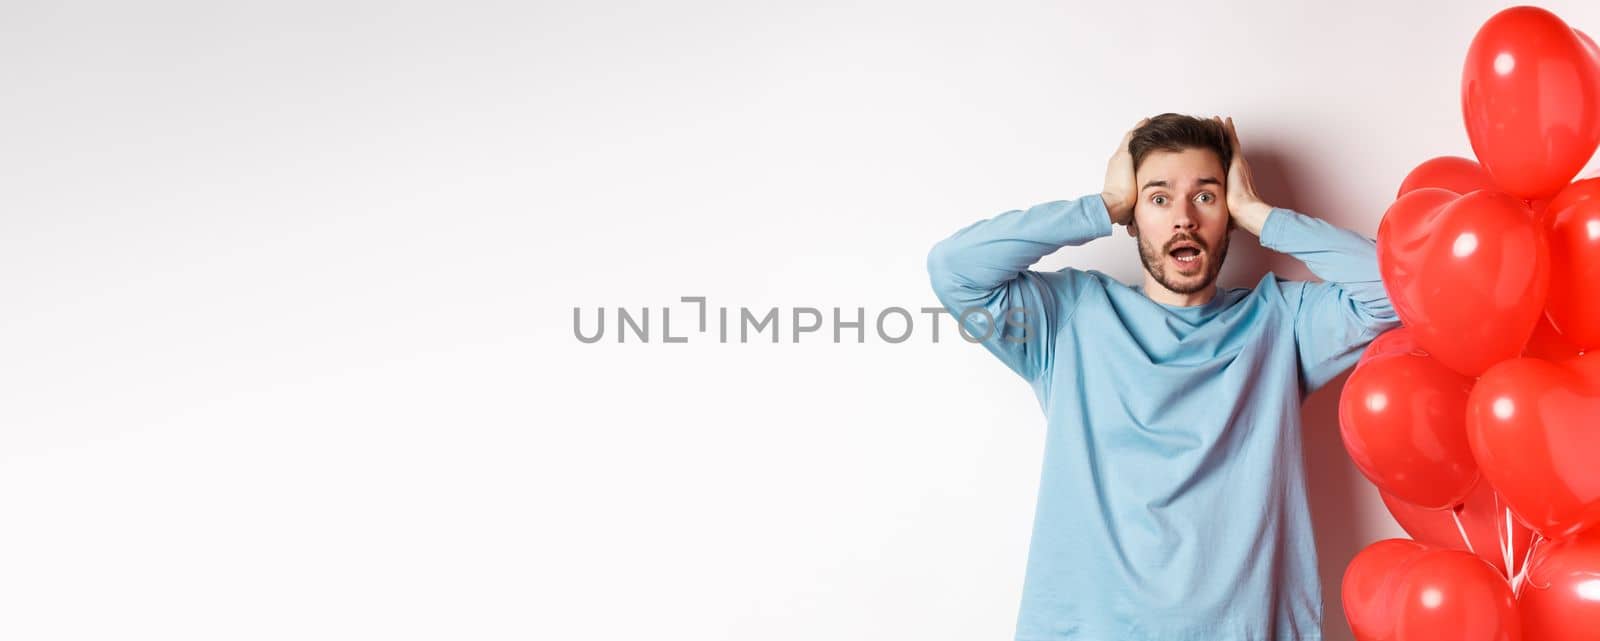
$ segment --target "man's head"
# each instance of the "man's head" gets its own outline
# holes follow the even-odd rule
[[[1234,228],[1226,204],[1227,169],[1233,156],[1224,126],[1213,120],[1168,113],[1155,116],[1132,134],[1128,149],[1133,158],[1138,196],[1128,234],[1137,237],[1142,261],[1152,280],[1174,293],[1187,295],[1202,292],[1213,284],[1227,254],[1229,233]]]

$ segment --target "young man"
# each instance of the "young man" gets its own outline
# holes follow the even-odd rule
[[[1296,212],[1269,206],[1256,195],[1232,121],[1162,114],[1128,132],[1109,164],[1102,193],[1010,211],[965,227],[931,249],[927,266],[938,298],[983,345],[1031,384],[1048,418],[1044,464],[1016,637],[1017,641],[1302,641],[1319,639],[1323,609],[1301,460],[1300,405],[1305,396],[1354,364],[1363,345],[1399,323],[1380,281],[1373,240]],[[1111,234],[1113,224],[1124,225],[1137,240],[1146,273],[1138,288],[1092,270],[1033,271],[1028,268],[1046,254]],[[1302,260],[1323,282],[1283,281],[1269,273],[1253,288],[1218,289],[1215,282],[1235,226],[1258,236],[1262,245]]]

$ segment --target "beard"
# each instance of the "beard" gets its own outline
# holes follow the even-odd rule
[[[1157,282],[1170,291],[1184,295],[1191,294],[1204,290],[1216,280],[1227,254],[1231,229],[1222,236],[1218,247],[1215,252],[1198,236],[1187,234],[1179,234],[1172,237],[1160,251],[1147,243],[1143,235],[1138,236],[1138,243],[1141,259],[1146,270]],[[1184,282],[1168,276],[1165,270],[1166,260],[1174,244],[1185,240],[1195,243],[1203,249],[1206,262],[1204,271],[1199,278],[1191,282]]]

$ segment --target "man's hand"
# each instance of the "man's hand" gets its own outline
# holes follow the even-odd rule
[[[1232,156],[1227,179],[1227,204],[1232,220],[1239,226],[1258,236],[1272,208],[1268,205],[1256,194],[1249,168],[1244,156],[1235,127],[1231,118],[1213,117],[1225,129],[1232,152]]]
[[[1133,129],[1126,132],[1117,150],[1108,162],[1104,189],[1102,195],[1112,223],[1126,225],[1132,222],[1134,207],[1137,201],[1137,188],[1133,161],[1129,146],[1134,131],[1148,123],[1150,119],[1146,118],[1138,122]]]

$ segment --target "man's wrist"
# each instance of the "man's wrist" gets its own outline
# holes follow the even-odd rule
[[[1259,237],[1267,219],[1274,208],[1263,201],[1257,200],[1242,205],[1236,210],[1232,211],[1233,217],[1239,226]]]
[[[1107,211],[1110,221],[1115,224],[1126,224],[1130,213],[1130,208],[1122,204],[1122,199],[1109,192],[1102,192],[1100,195]]]

